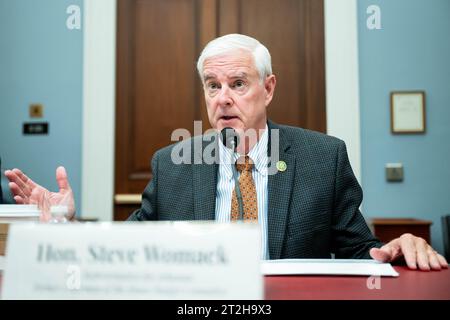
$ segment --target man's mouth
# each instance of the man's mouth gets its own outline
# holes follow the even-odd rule
[[[236,116],[224,116],[220,117],[221,120],[225,120],[240,119]]]

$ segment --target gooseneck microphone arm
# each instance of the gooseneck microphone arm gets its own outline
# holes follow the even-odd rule
[[[234,152],[236,152],[237,147],[239,143],[239,137],[233,128],[229,127],[222,129],[220,136],[222,142],[225,146],[233,151],[233,160],[234,158]],[[233,176],[235,183],[235,191],[238,203],[239,215],[239,221],[243,221],[244,214],[243,201],[239,183],[238,175],[236,167],[233,162],[231,166],[232,168]]]

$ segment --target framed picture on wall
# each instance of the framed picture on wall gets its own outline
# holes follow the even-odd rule
[[[395,92],[391,92],[391,132],[395,134],[413,134],[417,133],[421,134],[425,133],[426,127],[425,96],[425,91],[397,91]]]

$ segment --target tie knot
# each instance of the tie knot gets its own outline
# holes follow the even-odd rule
[[[253,165],[253,163],[249,156],[244,156],[246,157],[240,157],[236,162],[236,167],[238,171],[242,173],[244,171],[249,171],[251,172]]]

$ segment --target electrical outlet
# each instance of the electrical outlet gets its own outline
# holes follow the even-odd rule
[[[386,167],[386,180],[389,182],[402,182],[404,178],[403,164],[401,163],[387,163],[385,169]]]

